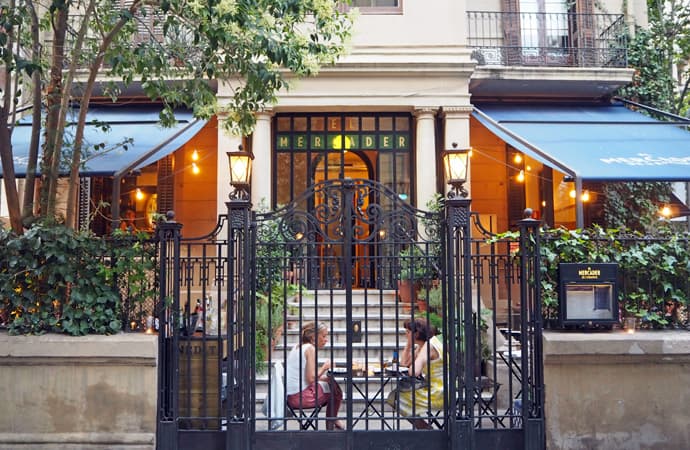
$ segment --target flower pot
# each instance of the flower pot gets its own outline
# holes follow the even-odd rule
[[[420,287],[418,282],[414,282],[411,280],[408,279],[404,280],[398,280],[398,295],[400,302],[405,303],[411,303],[416,302],[418,292]]]

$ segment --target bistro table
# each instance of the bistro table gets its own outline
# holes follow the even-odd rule
[[[346,368],[337,368],[328,372],[337,380],[341,379],[352,384],[353,391],[361,395],[365,402],[365,407],[353,421],[353,427],[362,419],[367,420],[373,416],[381,419],[386,427],[391,430],[393,429],[386,421],[382,406],[385,402],[385,389],[392,381],[396,381],[401,377],[407,375],[408,371],[407,367],[402,367],[397,370],[384,369],[380,369],[369,372],[364,371],[361,375],[352,375],[361,371],[355,370],[350,371]],[[368,388],[370,382],[378,383],[378,387],[371,396],[367,395],[371,392]]]

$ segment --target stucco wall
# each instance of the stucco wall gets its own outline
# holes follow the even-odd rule
[[[602,449],[611,450],[636,450],[685,449],[690,445],[690,411],[687,406],[690,400],[690,336],[687,332],[673,331],[658,331],[638,332],[632,335],[616,331],[607,333],[590,333],[544,332],[547,449],[570,450]]]
[[[0,449],[118,450],[154,449],[156,422],[157,345],[156,336],[140,334],[121,334],[113,336],[101,336],[71,337],[59,335],[29,336],[8,336],[5,332],[0,335]]]

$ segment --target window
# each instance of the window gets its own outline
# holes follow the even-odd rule
[[[536,56],[540,54],[558,52],[560,48],[568,47],[568,6],[563,0],[552,1],[548,0],[520,0],[521,24],[521,36],[523,55],[528,56]]]
[[[311,185],[329,179],[370,179],[378,181],[398,193],[401,199],[411,202],[412,170],[412,118],[409,114],[395,113],[386,114],[327,113],[323,114],[279,114],[275,117],[274,168],[273,187],[277,204],[286,204],[294,200]]]
[[[362,13],[379,14],[398,14],[402,12],[402,0],[352,0],[350,7],[358,7]]]

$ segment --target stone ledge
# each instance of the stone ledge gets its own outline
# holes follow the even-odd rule
[[[590,357],[596,355],[608,355],[633,359],[637,358],[661,361],[679,360],[690,357],[690,333],[686,331],[671,330],[647,331],[638,331],[632,335],[622,331],[598,332],[568,332],[544,331],[543,336],[544,359],[546,363],[566,359],[570,357]]]
[[[0,358],[39,358],[44,359],[57,358],[106,358],[111,361],[119,359],[140,359],[157,360],[157,335],[149,335],[141,333],[119,333],[115,335],[91,335],[78,337],[56,334],[48,334],[37,336],[9,336],[7,332],[1,332],[0,337]]]
[[[81,433],[0,433],[0,445],[19,444],[19,445],[33,443],[41,445],[54,444],[73,444],[77,443],[83,445],[152,445],[155,441],[155,433],[91,433],[83,432]]]

